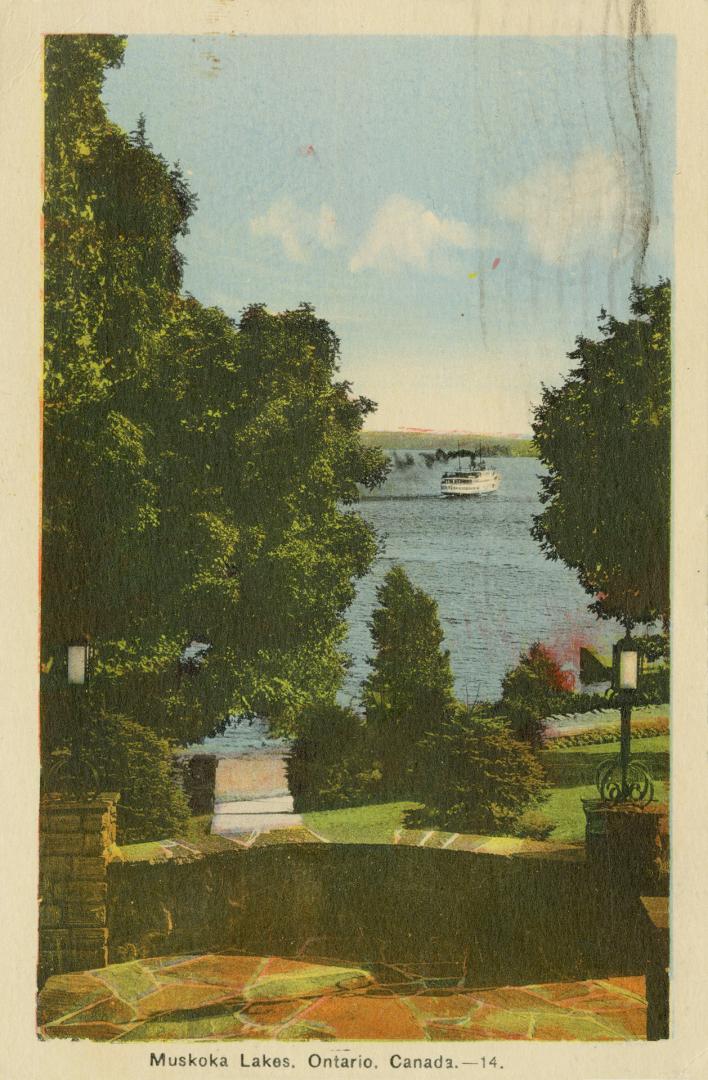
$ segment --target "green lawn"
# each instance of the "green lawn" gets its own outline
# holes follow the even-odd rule
[[[568,760],[566,786],[553,786],[548,800],[541,808],[543,814],[556,824],[549,839],[559,841],[580,841],[584,839],[585,820],[581,799],[597,797],[597,792],[592,783],[577,784],[577,779],[591,780],[596,764],[604,757],[619,755],[619,742],[544,751],[541,758],[547,753],[549,764],[554,761],[556,774],[564,774],[562,762]],[[307,812],[302,815],[304,824],[325,840],[336,843],[393,844],[395,832],[404,827],[403,820],[405,811],[419,805],[409,800],[326,811]],[[217,850],[232,846],[222,838],[209,834],[211,816],[192,817],[179,838]],[[654,755],[657,762],[668,760],[669,736],[657,736],[635,741],[632,751],[639,756]],[[658,780],[655,785],[655,796],[660,802],[668,799],[668,784]],[[590,755],[586,768],[583,763],[585,755]]]
[[[385,844],[393,842],[395,830],[403,828],[403,816],[406,810],[418,804],[410,802],[397,802],[393,803],[307,813],[303,815],[304,823],[329,842]],[[542,813],[556,824],[549,838],[556,841],[583,841],[585,833],[585,818],[581,798],[598,798],[597,790],[592,784],[572,787],[553,788],[548,801],[541,806]],[[668,800],[668,784],[658,780],[655,785],[655,798],[659,801]]]
[[[580,841],[584,840],[585,818],[581,798],[598,798],[597,790],[592,783],[577,784],[577,773],[587,772],[587,780],[592,781],[594,768],[605,757],[610,758],[619,755],[620,745],[618,741],[613,743],[593,744],[543,751],[540,760],[545,758],[550,773],[558,777],[567,772],[567,786],[557,782],[551,786],[550,799],[542,806],[542,812],[555,823],[555,829],[548,839],[560,841]],[[655,776],[665,774],[668,766],[669,736],[663,735],[635,740],[632,745],[632,751],[640,760],[644,759]],[[668,784],[658,778],[655,782],[655,797],[658,802],[668,799]],[[569,767],[566,771],[562,767],[563,761],[567,761]],[[583,770],[586,755],[588,759],[587,767]],[[572,769],[576,763],[580,768]],[[572,778],[574,772],[576,776],[575,782]]]
[[[585,833],[585,818],[581,798],[598,798],[597,789],[592,785],[583,786],[552,789],[549,799],[542,807],[542,812],[555,823],[555,829],[548,839],[558,841],[583,841]],[[655,799],[660,802],[668,800],[668,784],[658,780],[655,784]]]
[[[546,771],[548,783],[552,790],[563,789],[574,789],[579,786],[593,784],[597,767],[605,758],[619,757],[620,745],[618,741],[611,743],[586,745],[555,749],[550,748],[541,752],[540,759]],[[632,741],[632,756],[646,765],[656,781],[668,779],[670,767],[668,734]]]
[[[406,810],[414,807],[419,804],[405,801],[325,811],[303,813],[303,823],[324,839],[331,842],[384,844],[393,843],[395,831],[403,827],[403,816]]]
[[[418,805],[412,802],[392,803],[307,813],[303,815],[303,822],[324,839],[332,842],[385,844],[393,842],[395,831],[404,827],[403,817],[406,810]],[[585,831],[585,818],[581,798],[598,798],[597,790],[592,783],[578,783],[570,780],[567,786],[552,786],[548,801],[542,805],[541,812],[554,823],[555,827],[548,839],[557,841],[583,841]],[[569,763],[583,754],[592,755],[588,779],[591,779],[595,764],[604,756],[611,757],[619,754],[619,743],[575,747],[551,752],[556,760],[562,755],[568,755]],[[659,736],[639,741],[635,750],[661,756],[668,754],[668,736]],[[662,802],[668,800],[669,791],[668,782],[657,779],[655,783],[655,800]]]

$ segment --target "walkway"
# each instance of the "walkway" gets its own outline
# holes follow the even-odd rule
[[[248,756],[223,758],[218,763],[215,787],[216,802],[211,827],[212,835],[243,840],[256,839],[260,834],[301,827],[302,817],[294,813],[293,800],[288,788],[286,761],[284,751],[277,749],[271,750],[252,751]]]
[[[210,835],[202,840],[170,839],[124,845],[115,849],[114,859],[124,862],[161,862],[170,861],[189,862],[220,851],[287,844],[326,844],[330,842],[302,823],[299,814],[278,812],[270,806],[260,814],[241,811],[242,802],[217,805]],[[578,862],[585,860],[584,844],[566,842],[538,841],[527,838],[448,833],[435,830],[400,829],[392,838],[392,846],[409,846],[445,849],[454,852],[515,858]],[[215,827],[221,816],[221,807],[239,807],[224,813],[223,826]],[[275,818],[278,822],[275,828],[269,822]]]
[[[425,979],[408,968],[392,968],[380,982],[366,969],[301,962],[289,959],[220,954],[197,956],[170,956],[115,965],[97,970],[51,977],[41,992],[39,1002],[40,1037],[118,1041],[275,1039],[289,1041],[358,1039],[452,1041],[494,1040],[615,1041],[646,1038],[646,1008],[643,977],[633,977],[467,991],[444,980]]]
[[[212,834],[229,837],[265,833],[277,830],[303,826],[301,815],[294,813],[292,795],[281,795],[272,797],[216,803],[211,826]]]

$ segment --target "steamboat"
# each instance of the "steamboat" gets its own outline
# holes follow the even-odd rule
[[[455,472],[445,472],[441,479],[441,496],[448,498],[454,498],[476,496],[490,493],[496,491],[500,485],[501,477],[496,470],[488,468],[481,454],[481,448],[479,454],[471,453],[467,470],[462,469],[461,464]]]

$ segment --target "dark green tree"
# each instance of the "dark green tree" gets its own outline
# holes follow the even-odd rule
[[[406,823],[413,827],[425,826],[462,832],[487,834],[513,832],[521,816],[545,798],[546,793],[543,768],[527,744],[515,739],[509,725],[500,718],[480,717],[459,705],[439,729],[426,736],[421,747],[424,757],[435,766],[426,771],[426,787],[419,792],[424,807],[408,812]]]
[[[418,744],[424,735],[442,724],[454,708],[453,680],[448,651],[443,648],[444,635],[440,624],[436,602],[421,589],[414,586],[401,566],[397,565],[389,570],[377,592],[378,606],[373,613],[369,626],[376,651],[369,663],[372,669],[364,683],[362,696],[368,722],[381,748],[386,789],[391,793],[412,794],[416,784],[415,776]]]
[[[108,36],[64,35],[46,39],[45,357],[43,528],[43,746],[46,753],[68,743],[96,717],[120,716],[177,742],[196,741],[224,726],[230,712],[258,712],[284,731],[293,731],[303,709],[317,701],[333,701],[345,669],[343,613],[352,599],[355,580],[366,572],[377,548],[371,528],[352,510],[360,485],[375,486],[386,475],[383,456],[359,442],[360,427],[374,403],[352,394],[350,385],[338,379],[339,341],[308,304],[277,315],[256,304],[245,311],[239,324],[181,292],[183,260],[177,245],[197,204],[177,166],[169,166],[149,143],[144,119],[130,136],[108,120],[100,95],[105,68],[121,64],[125,40]],[[81,694],[65,687],[65,644],[79,636],[93,644],[92,678]],[[187,658],[185,647],[201,642],[199,656]]]
[[[298,736],[293,745],[287,764],[289,788],[292,793],[296,810],[315,810],[360,805],[380,800],[382,773],[378,756],[378,749],[362,717],[353,710],[336,705],[314,705],[303,714]]]
[[[575,350],[567,355],[577,364],[560,388],[544,388],[533,426],[535,444],[549,474],[542,478],[543,512],[535,518],[532,531],[548,558],[560,559],[576,571],[581,585],[594,598],[590,608],[601,618],[615,617],[628,626],[669,618],[670,385],[671,381],[670,313],[672,296],[668,281],[632,290],[630,319],[624,323],[602,311],[600,322],[601,340],[578,337]]]
[[[92,791],[119,791],[121,797],[118,806],[118,836],[121,843],[147,839],[164,839],[177,835],[190,816],[187,795],[177,781],[172,745],[143,725],[115,713],[74,712],[72,728],[65,732],[64,745],[45,756],[42,779],[44,790],[51,791],[64,788],[79,795]]]

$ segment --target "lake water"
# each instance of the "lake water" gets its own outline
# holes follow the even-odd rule
[[[587,610],[588,598],[564,564],[545,559],[529,532],[532,516],[540,510],[538,478],[542,468],[537,460],[526,458],[489,459],[502,477],[499,491],[479,498],[444,499],[439,496],[440,479],[447,466],[437,462],[428,468],[419,452],[411,451],[413,465],[395,467],[379,493],[363,499],[358,508],[382,538],[383,549],[368,576],[360,582],[355,600],[348,614],[349,634],[347,647],[354,661],[340,699],[345,703],[356,699],[372,648],[367,622],[376,603],[375,590],[392,564],[402,563],[414,583],[436,599],[460,699],[470,701],[497,698],[504,672],[516,663],[521,651],[538,639],[552,648],[564,666],[577,673],[579,645],[594,645],[606,653],[623,631],[617,623],[596,620]],[[268,738],[266,726],[258,721],[233,722],[225,733],[193,749],[227,755],[282,754],[288,743]],[[407,460],[407,451],[397,451],[399,466]]]
[[[552,647],[563,664],[577,673],[579,645],[596,645],[606,652],[623,631],[617,623],[597,620],[587,609],[589,598],[563,563],[547,560],[529,532],[533,514],[540,512],[539,489],[540,462],[529,458],[500,458],[487,460],[502,476],[498,492],[475,498],[445,499],[439,496],[441,474],[452,466],[437,462],[428,467],[420,452],[403,450],[395,454],[398,463],[379,492],[362,500],[359,509],[384,541],[384,549],[367,578],[362,581],[347,618],[350,628],[347,648],[354,659],[342,700],[353,698],[369,669],[366,660],[372,649],[367,622],[376,603],[375,589],[394,562],[404,566],[412,581],[436,599],[460,699],[470,701],[498,698],[503,673],[517,662],[520,651],[538,640]]]

